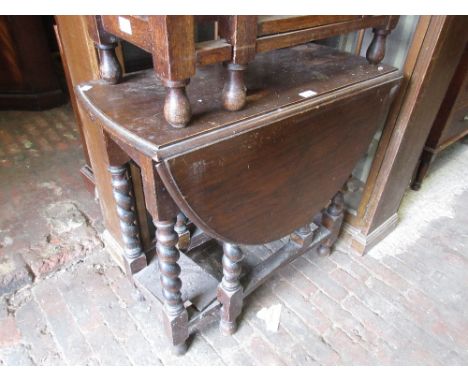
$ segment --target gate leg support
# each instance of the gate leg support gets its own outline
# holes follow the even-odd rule
[[[221,318],[220,323],[220,330],[223,335],[230,335],[236,332],[237,326],[236,320],[242,311],[243,301],[243,288],[239,281],[242,269],[241,263],[243,259],[243,254],[239,247],[239,246],[227,243],[223,243],[223,257],[222,261],[223,265],[223,278],[218,288],[217,295],[218,300],[222,305],[220,314]]]
[[[178,236],[174,229],[176,219],[168,221],[155,221],[157,244],[156,244],[161,283],[163,291],[164,301],[164,318],[166,331],[172,343],[174,353],[178,355],[184,354],[187,350],[187,346],[186,341],[189,337],[188,324],[188,314],[182,300],[181,293],[182,282],[179,277],[181,269],[177,262],[179,259],[179,252],[175,245],[178,243]]]
[[[326,227],[331,233],[330,237],[326,241],[325,243],[321,244],[318,250],[319,255],[323,256],[327,256],[331,253],[331,248],[336,241],[340,232],[343,220],[344,214],[344,201],[343,194],[340,190],[333,198],[330,204],[326,210],[323,214],[322,219],[322,225]]]

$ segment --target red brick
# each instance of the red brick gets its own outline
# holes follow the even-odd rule
[[[93,357],[92,351],[85,339],[72,315],[68,309],[58,290],[52,284],[49,280],[44,280],[33,288],[33,294],[47,319],[47,325],[58,345],[62,354],[69,365],[87,365]]]
[[[317,266],[324,271],[328,273],[329,273],[337,268],[337,264],[331,260],[331,256],[335,256],[336,251],[330,256],[320,256],[314,251],[309,251],[303,255],[303,258],[307,260]]]
[[[313,329],[319,334],[323,333],[332,326],[332,322],[325,316],[312,304],[311,304],[296,292],[292,287],[285,284],[280,284],[274,288],[274,292],[286,306],[302,318],[302,320],[306,322],[308,326]]]
[[[349,312],[345,310],[334,301],[323,293],[320,292],[313,296],[312,301],[317,307],[320,310],[334,323],[334,326],[341,328],[353,341],[359,343],[364,347],[369,349],[376,343],[377,337],[375,333],[371,331],[354,317]]]
[[[304,276],[293,262],[293,263],[285,267],[278,272],[282,277],[302,294],[306,298],[308,298],[317,292],[318,287],[306,277]]]
[[[0,320],[0,348],[10,347],[18,344],[21,339],[21,335],[19,330],[17,326],[15,318],[11,316],[7,316],[7,317]]]
[[[295,262],[294,266],[298,269],[314,284],[321,290],[328,295],[334,299],[339,302],[347,296],[348,292],[333,280],[327,273],[320,269],[316,266],[303,258],[298,258]]]
[[[374,259],[370,256],[365,256],[363,257],[356,257],[357,261],[363,266],[373,273],[376,277],[384,282],[393,288],[403,294],[410,286],[405,280],[392,270],[379,261]]]
[[[358,344],[352,341],[343,331],[338,328],[334,329],[331,329],[324,334],[324,338],[336,349],[341,349],[339,351],[342,364],[347,365],[371,365],[378,364],[377,360],[368,351]]]
[[[284,365],[283,361],[269,345],[258,335],[254,335],[246,345],[245,345],[249,350],[251,354],[257,361],[259,365],[264,366],[273,366]]]
[[[367,293],[367,288],[363,283],[356,279],[347,272],[340,268],[339,268],[334,271],[330,273],[330,277],[338,283],[343,287],[347,289],[349,293],[359,295]]]

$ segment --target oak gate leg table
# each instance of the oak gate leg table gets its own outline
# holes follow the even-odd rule
[[[276,270],[310,249],[326,255],[337,238],[343,217],[343,196],[341,190],[359,159],[364,155],[375,131],[384,123],[391,100],[401,80],[401,75],[394,67],[370,65],[366,59],[314,44],[308,44],[256,55],[245,75],[247,90],[246,107],[238,112],[226,111],[219,96],[223,89],[226,70],[219,64],[199,68],[186,89],[193,111],[191,125],[182,129],[172,128],[164,118],[165,85],[150,70],[127,75],[119,84],[111,85],[102,80],[79,85],[76,92],[85,109],[105,133],[110,161],[109,166],[126,252],[126,264],[137,286],[148,296],[163,301],[165,308],[165,324],[176,353],[185,353],[188,335],[219,317],[221,332],[231,335],[236,329],[236,320],[241,312],[244,298],[264,282]],[[156,226],[156,258],[148,261],[142,252],[128,168],[129,161],[136,163],[141,170],[146,207]],[[222,244],[222,279],[208,272],[189,255],[200,247],[190,223],[198,231]],[[268,243],[285,237],[283,247],[261,262],[253,263],[240,247]],[[211,246],[206,255],[212,256],[216,250]]]

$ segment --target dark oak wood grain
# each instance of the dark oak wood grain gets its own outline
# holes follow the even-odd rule
[[[213,236],[229,242],[244,243],[264,243],[285,235],[300,226],[328,201],[346,180],[355,163],[366,149],[374,132],[382,123],[390,101],[391,89],[398,84],[400,76],[394,69],[386,66],[379,68],[370,65],[362,58],[311,44],[307,46],[272,52],[258,57],[251,65],[247,79],[250,88],[259,90],[250,96],[253,100],[249,109],[226,114],[212,90],[222,85],[223,77],[218,66],[199,71],[193,80],[192,102],[196,105],[193,124],[189,128],[180,130],[168,129],[159,109],[165,94],[157,79],[144,73],[128,77],[124,83],[110,88],[92,82],[88,90],[78,89],[78,94],[104,122],[110,134],[125,138],[127,143],[159,162],[157,168],[168,192],[190,219]],[[308,90],[316,92],[315,96],[306,99],[298,94]],[[338,95],[342,102],[335,102]]]
[[[346,21],[356,19],[360,19],[365,16],[345,15],[327,15],[319,16],[321,15],[297,16],[280,16],[276,15],[274,16],[258,16],[258,30],[257,35],[260,36],[272,34],[288,32],[294,30],[304,29]]]
[[[145,202],[156,227],[156,247],[166,327],[174,349],[179,354],[186,350],[188,336],[193,328],[212,318],[216,309],[220,309],[220,329],[225,334],[232,334],[236,329],[236,319],[241,314],[244,297],[265,281],[278,269],[310,248],[327,255],[338,236],[343,218],[343,197],[340,190],[360,157],[365,153],[375,131],[383,123],[391,100],[401,80],[401,74],[392,67],[370,65],[365,59],[313,44],[259,55],[251,64],[245,82],[253,92],[248,95],[249,107],[233,113],[225,111],[214,91],[221,88],[225,82],[224,71],[220,64],[197,70],[187,94],[194,106],[194,123],[184,129],[168,129],[163,115],[167,81],[157,79],[151,71],[126,76],[121,84],[110,85],[101,80],[81,85],[76,90],[83,105],[104,128],[109,141],[108,147],[110,164],[116,165],[114,178],[121,179],[122,165],[132,159],[141,170]],[[197,307],[183,301],[179,249],[199,248],[199,244],[183,243],[181,236],[188,230],[186,218],[199,230],[223,242],[223,278],[218,286],[217,301],[195,297],[203,306],[194,317],[191,312]],[[242,273],[242,253],[238,244],[260,244],[280,239],[292,232],[290,240],[272,256]],[[147,271],[141,270],[146,276],[137,277],[140,287],[152,294]],[[127,238],[135,239],[134,229],[126,231]],[[127,194],[127,183],[117,196]],[[127,213],[120,219],[126,224]]]
[[[0,110],[42,110],[59,106],[67,101],[66,96],[60,85],[58,74],[54,67],[51,48],[47,40],[47,31],[41,16],[0,15]]]
[[[347,179],[354,166],[368,146],[377,128],[383,124],[390,100],[390,90],[398,81],[394,79],[375,88],[364,90],[342,98],[339,103],[326,102],[289,118],[281,118],[262,127],[216,142],[166,160],[157,168],[172,197],[194,222],[214,237],[230,242],[246,244],[266,243],[286,235],[311,218],[333,195]]]
[[[112,34],[130,42],[152,53],[155,70],[167,89],[164,113],[166,121],[173,127],[179,128],[187,126],[191,118],[192,106],[186,93],[186,87],[195,71],[195,64],[202,65],[225,62],[228,73],[222,92],[223,105],[226,110],[233,111],[241,110],[246,104],[247,89],[245,75],[247,64],[253,60],[258,53],[294,46],[311,41],[370,27],[374,28],[375,36],[367,55],[369,62],[377,64],[384,58],[386,37],[396,25],[399,16],[253,16],[245,15],[219,16],[96,16],[98,28],[92,26],[99,31],[101,23],[104,28],[104,37],[108,34]],[[197,45],[195,41],[195,23],[216,23],[221,41],[215,38]],[[113,67],[111,44],[98,46],[107,48],[102,51],[108,67]]]
[[[422,154],[411,186],[414,191],[419,189],[433,159],[439,152],[461,139],[468,134],[468,43],[456,69],[435,119],[428,137]]]
[[[196,146],[207,138],[206,133],[211,132],[221,136],[227,134],[223,127],[243,122],[256,124],[257,120],[252,119],[276,111],[268,117],[273,120],[283,113],[287,113],[284,106],[308,107],[328,96],[334,91],[346,87],[357,86],[364,81],[374,78],[398,76],[395,69],[386,65],[378,67],[369,65],[365,59],[314,44],[310,44],[285,50],[280,50],[258,55],[250,65],[245,79],[249,90],[247,97],[248,108],[232,113],[226,113],[217,94],[223,89],[225,72],[222,66],[216,65],[198,69],[187,89],[187,94],[192,105],[193,119],[188,129],[171,129],[163,117],[163,104],[165,97],[165,91],[159,79],[150,70],[128,75],[121,84],[109,87],[99,81],[91,82],[84,86],[77,88],[77,94],[82,100],[100,119],[104,121],[111,134],[123,136],[129,144],[158,161],[186,149],[189,140]],[[299,95],[308,91],[316,93],[312,98]],[[241,126],[237,126],[232,129],[237,130]]]

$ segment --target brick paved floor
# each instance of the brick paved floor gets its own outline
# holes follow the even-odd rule
[[[468,146],[458,144],[442,154],[435,164],[421,191],[407,193],[401,212],[401,222],[397,229],[366,257],[348,256],[343,249],[334,251],[330,257],[318,257],[309,253],[288,266],[248,298],[238,333],[231,337],[221,337],[215,324],[194,337],[188,353],[182,357],[175,357],[168,351],[160,320],[161,306],[145,301],[98,244],[86,257],[68,263],[61,269],[11,295],[6,295],[0,303],[0,365],[54,365],[69,364],[128,365],[401,365],[468,365],[468,194]],[[257,317],[257,311],[281,303],[282,309],[279,329],[277,333],[266,331],[265,322]],[[264,248],[265,252],[274,249],[274,244]]]
[[[42,112],[32,111],[0,111],[0,295],[13,291],[32,282],[34,277],[42,276],[55,269],[54,265],[68,258],[83,255],[82,251],[59,251],[56,240],[58,231],[62,232],[65,228],[58,225],[64,222],[54,218],[54,212],[68,206],[70,211],[68,222],[71,227],[77,224],[76,217],[98,229],[100,218],[100,211],[93,197],[85,188],[79,170],[84,164],[83,152],[79,142],[78,134],[70,105],[67,105]]]

